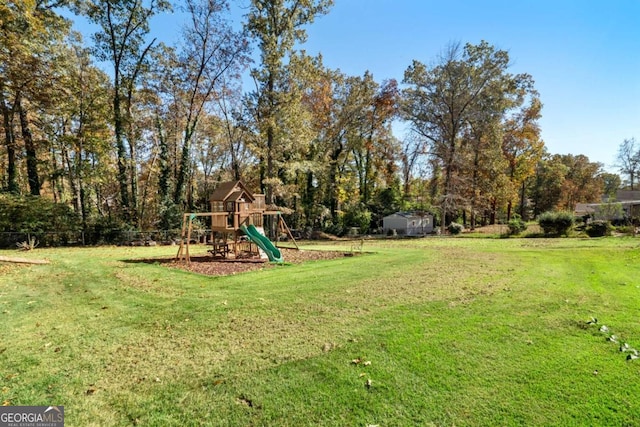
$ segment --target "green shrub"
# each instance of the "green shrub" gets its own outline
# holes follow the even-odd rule
[[[15,233],[24,233],[27,241],[31,240],[32,235],[37,235],[37,239],[42,246],[53,246],[67,243],[77,238],[78,233],[82,228],[78,217],[68,205],[54,202],[48,199],[38,196],[22,196],[6,194],[0,194],[0,232]],[[0,245],[4,246],[9,243],[12,247],[13,243],[3,240]]]
[[[635,227],[632,225],[621,225],[623,226],[619,226],[615,227],[616,232],[619,233],[627,235],[634,235],[635,233]]]
[[[356,204],[349,207],[344,211],[344,215],[343,220],[345,228],[357,227],[360,229],[360,233],[365,234],[369,231],[371,222],[371,212],[365,207],[361,205]]]
[[[586,232],[589,237],[601,237],[611,235],[612,227],[609,221],[603,220],[596,220],[590,222],[585,229]]]
[[[457,235],[461,233],[464,229],[463,225],[455,222],[453,222],[449,224],[448,229],[449,233],[453,235]]]
[[[574,217],[572,213],[568,212],[546,212],[538,216],[538,222],[543,231],[544,235],[549,236],[556,236],[567,235],[574,223]]]
[[[519,234],[523,232],[527,229],[527,225],[526,224],[523,220],[519,219],[513,219],[508,222],[509,234],[511,235],[515,235]]]
[[[79,229],[79,218],[68,205],[54,202],[39,196],[24,196],[0,195],[0,231],[9,232],[14,231],[30,233],[45,232],[56,232],[60,233],[78,231]]]

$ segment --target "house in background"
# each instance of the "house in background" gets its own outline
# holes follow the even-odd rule
[[[383,218],[383,234],[388,235],[394,233],[394,229],[397,235],[414,236],[420,236],[433,233],[434,229],[433,220],[433,215],[429,213],[398,212]]]
[[[586,204],[582,203],[577,204],[575,209],[574,214],[581,217],[589,216],[593,219],[602,219],[611,221],[618,220],[625,220],[638,221],[640,218],[640,191],[618,190],[616,194],[615,200],[605,200],[601,203],[590,203]]]

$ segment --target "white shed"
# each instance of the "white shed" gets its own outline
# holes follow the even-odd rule
[[[398,235],[415,236],[423,235],[432,233],[434,229],[433,222],[433,215],[427,213],[421,214],[406,212],[398,212],[383,218],[383,231],[384,235],[392,233],[394,229]]]

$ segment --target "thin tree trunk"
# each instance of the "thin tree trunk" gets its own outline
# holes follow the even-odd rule
[[[135,144],[135,140],[132,136],[129,140],[129,160],[131,200],[130,207],[131,219],[134,225],[138,227],[138,190],[137,157],[137,152]]]
[[[77,186],[76,167],[72,163],[70,158],[68,154],[68,150],[63,146],[61,149],[61,153],[63,161],[67,166],[66,168],[70,187],[72,192],[72,196],[74,204],[74,209],[77,214],[81,214],[81,210],[80,197],[79,190]],[[76,157],[78,154],[76,152]]]
[[[337,223],[338,217],[338,160],[344,148],[341,145],[334,148],[331,154],[329,168],[329,189],[328,194],[330,211],[333,223]]]
[[[174,192],[174,203],[181,207],[186,198],[185,194],[189,176],[190,174],[190,165],[191,141],[192,135],[189,129],[185,129],[183,145],[177,177]]]
[[[120,190],[121,206],[124,212],[124,217],[127,221],[130,217],[130,205],[128,184],[127,171],[127,156],[124,141],[124,130],[119,90],[118,80],[116,77],[114,91],[115,91],[113,103],[114,107],[114,130],[116,141],[118,172],[117,178]]]
[[[267,118],[268,122],[267,135],[267,162],[265,174],[267,179],[271,179],[274,178],[273,172],[273,153],[275,134],[274,126],[272,122],[275,115],[275,103],[274,98],[275,80],[272,72],[270,72],[268,79],[268,86],[267,99],[270,111],[270,117]],[[266,191],[265,196],[267,205],[271,205],[274,204],[274,198],[273,183],[269,182],[266,186]]]
[[[521,186],[520,201],[520,216],[523,221],[527,221],[528,219],[527,215],[525,215],[525,194],[526,188],[525,181],[524,179]]]
[[[37,155],[35,146],[30,128],[26,110],[23,106],[21,97],[17,97],[16,106],[18,110],[22,134],[24,142],[25,148],[29,189],[31,194],[36,196],[40,196],[40,181],[38,173],[37,160]]]
[[[441,208],[442,216],[443,220],[441,224],[441,233],[444,234],[446,230],[446,224],[449,213],[449,200],[452,196],[452,191],[453,167],[453,161],[455,154],[455,136],[449,143],[449,151],[445,169],[443,202],[442,200]]]
[[[16,154],[15,145],[15,136],[13,131],[12,116],[11,111],[4,101],[2,87],[0,87],[0,108],[2,109],[3,121],[3,125],[5,132],[5,144],[7,152],[7,189],[10,193],[17,194],[19,193],[19,187],[17,181]]]
[[[165,136],[163,127],[159,115],[156,118],[156,128],[158,136],[159,146],[159,163],[160,173],[158,181],[158,194],[160,197],[160,201],[163,202],[168,199],[169,193],[169,180],[171,175],[171,171],[169,155],[169,149],[167,140]]]

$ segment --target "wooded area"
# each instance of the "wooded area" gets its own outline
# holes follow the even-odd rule
[[[380,228],[382,216],[401,210],[430,211],[444,224],[456,219],[471,226],[508,220],[516,214],[526,220],[548,210],[572,210],[577,202],[593,202],[621,187],[621,178],[582,155],[552,155],[547,152],[538,127],[543,105],[531,75],[509,73],[509,54],[486,43],[447,46],[431,65],[415,60],[407,66],[403,82],[376,79],[373,75],[351,76],[324,66],[322,56],[310,57],[301,48],[306,38],[305,28],[317,17],[330,12],[332,0],[252,0],[241,30],[231,24],[227,0],[181,0],[172,5],[166,0],[9,0],[0,4],[0,100],[2,139],[0,146],[1,231],[34,231],[43,220],[28,205],[44,206],[43,216],[61,208],[74,229],[177,229],[183,212],[209,212],[208,196],[219,182],[241,179],[253,189],[264,193],[269,206],[282,212],[292,228],[314,227],[338,234],[353,226],[364,232]],[[168,46],[152,38],[151,17],[169,12],[173,6],[187,15],[180,46]],[[62,13],[81,15],[99,29],[88,41],[71,31],[71,23]],[[394,123],[408,123],[412,131],[400,138],[394,132]],[[245,73],[250,72],[255,87],[241,87]]]

